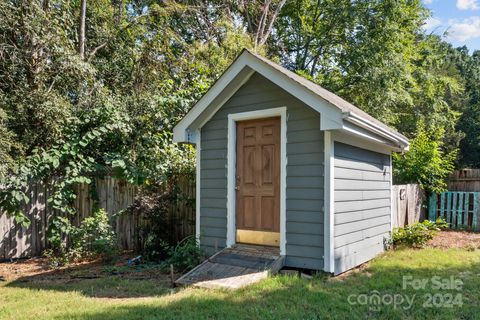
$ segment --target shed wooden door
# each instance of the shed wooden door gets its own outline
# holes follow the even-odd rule
[[[250,243],[279,246],[280,204],[280,117],[237,122],[237,143],[236,150],[237,154],[236,165],[236,211],[237,243]]]

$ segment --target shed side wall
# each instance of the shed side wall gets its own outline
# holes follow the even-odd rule
[[[390,207],[391,197],[390,185],[391,173],[390,155],[378,153],[341,143],[335,141],[334,152],[334,241],[335,274],[343,272],[369,260],[384,250],[384,237],[390,230],[391,211]]]

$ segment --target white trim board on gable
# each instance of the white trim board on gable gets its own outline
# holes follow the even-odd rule
[[[347,131],[353,135],[359,135],[377,144],[383,145],[397,151],[402,151],[408,149],[409,143],[407,138],[367,114],[334,94],[282,67],[245,49],[224,73],[178,124],[174,127],[174,142],[181,142],[194,143],[198,140],[195,136],[198,129],[202,127],[243,84],[256,72],[271,81],[321,114],[320,130],[338,130]],[[354,128],[361,128],[355,131]]]

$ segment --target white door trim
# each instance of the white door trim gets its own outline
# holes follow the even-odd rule
[[[280,116],[281,120],[280,163],[280,255],[286,255],[286,173],[287,157],[286,153],[287,131],[287,107],[279,107],[275,108],[231,114],[228,115],[228,130],[227,173],[227,239],[226,244],[228,248],[236,243],[236,195],[235,190],[236,158],[236,122],[240,121],[257,119]]]

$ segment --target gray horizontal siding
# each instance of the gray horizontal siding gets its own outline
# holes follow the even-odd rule
[[[201,193],[200,197],[201,217],[201,246],[208,253],[212,253],[216,242],[220,249],[225,245],[227,229],[226,225],[227,181],[227,146],[228,114],[287,106],[287,151],[286,232],[286,264],[293,267],[316,269],[323,269],[323,173],[323,134],[319,128],[320,121],[319,114],[274,84],[255,73],[222,107],[204,126],[201,131],[201,170],[200,175]]]
[[[391,203],[390,192],[391,168],[389,156],[341,143],[335,142],[334,149],[335,158],[334,163],[334,241],[335,273],[338,274],[367,261],[383,250],[384,235],[390,230],[390,207]]]

